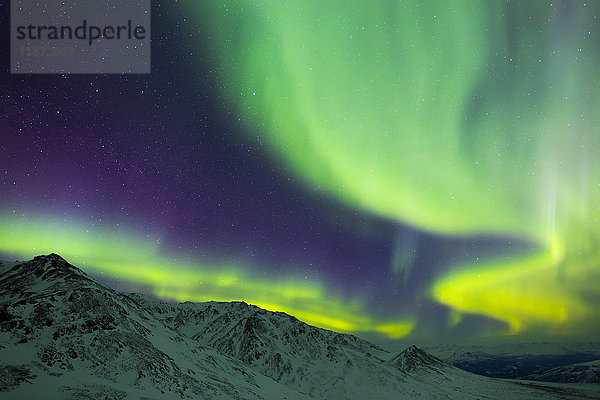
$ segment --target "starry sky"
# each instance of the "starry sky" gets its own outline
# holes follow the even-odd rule
[[[146,293],[175,301],[242,300],[270,310],[287,312],[310,324],[358,335],[389,347],[405,341],[428,343],[469,341],[591,338],[600,334],[600,157],[600,2],[489,1],[485,2],[407,1],[333,2],[291,1],[182,1],[152,2],[152,72],[148,75],[10,75],[8,57],[2,57],[0,84],[0,251],[3,259],[22,259],[54,251],[116,289]],[[9,30],[7,3],[0,4],[3,29]],[[9,53],[9,35],[1,36],[2,54]]]

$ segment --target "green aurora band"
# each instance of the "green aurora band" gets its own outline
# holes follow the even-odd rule
[[[542,251],[511,260],[489,260],[482,264],[462,266],[438,279],[430,289],[431,297],[452,308],[454,315],[469,313],[484,315],[506,322],[511,332],[538,331],[553,335],[598,330],[600,296],[599,245],[600,151],[600,2],[558,2],[553,5],[536,1],[329,1],[241,1],[179,2],[183,12],[210,32],[211,48],[216,48],[221,84],[228,99],[268,143],[273,151],[302,181],[352,206],[429,231],[450,235],[510,235],[538,244]]]
[[[283,311],[307,323],[335,331],[373,334],[392,339],[400,338],[410,333],[414,325],[412,318],[397,318],[393,320],[373,317],[359,299],[346,299],[334,296],[324,285],[298,277],[256,278],[249,272],[256,269],[249,265],[240,265],[233,262],[217,263],[182,262],[160,253],[160,239],[141,235],[132,229],[105,226],[84,218],[79,222],[29,213],[27,217],[5,212],[0,214],[0,250],[22,257],[28,257],[55,252],[86,271],[105,277],[148,287],[156,297],[180,301],[244,301],[272,311]]]

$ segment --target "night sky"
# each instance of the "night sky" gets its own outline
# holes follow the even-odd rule
[[[522,2],[371,1],[367,2],[255,1],[152,2],[152,73],[148,75],[10,75],[8,57],[2,57],[0,84],[0,250],[3,259],[23,259],[53,251],[117,289],[142,292],[177,301],[242,300],[270,310],[287,312],[312,325],[355,334],[391,346],[395,340],[422,342],[598,337],[600,328],[600,1]],[[8,7],[1,3],[2,28],[8,33]],[[2,54],[9,54],[9,35],[2,35]]]

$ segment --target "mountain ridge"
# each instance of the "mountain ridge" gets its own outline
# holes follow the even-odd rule
[[[411,347],[396,356],[360,338],[311,326],[285,313],[274,313],[242,302],[170,303],[138,294],[123,294],[95,281],[55,253],[23,262],[0,263],[0,362],[7,373],[0,380],[0,395],[4,398],[36,397],[42,394],[47,398],[96,398],[100,396],[111,399],[151,398],[304,399],[333,399],[450,398],[473,399],[482,397],[543,399],[548,392],[568,394],[567,398],[584,398],[588,390],[558,387],[534,388],[522,383],[516,384],[473,375],[455,368],[417,347]]]

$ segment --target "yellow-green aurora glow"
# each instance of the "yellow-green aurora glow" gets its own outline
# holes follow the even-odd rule
[[[429,231],[449,235],[510,235],[540,244],[540,253],[509,260],[490,260],[460,267],[438,279],[429,291],[433,299],[459,312],[481,314],[506,322],[513,333],[536,329],[551,334],[566,334],[597,325],[600,294],[599,220],[600,216],[600,35],[600,2],[562,2],[552,5],[542,2],[468,1],[370,1],[366,2],[258,1],[185,2],[184,11],[208,25],[218,54],[222,82],[228,97],[271,145],[275,153],[306,183],[336,197],[343,203]]]
[[[155,19],[159,40],[154,42],[152,77],[46,77],[42,80],[10,76],[0,132],[0,252],[25,258],[54,251],[86,271],[135,287],[145,286],[156,296],[180,301],[241,300],[273,311],[284,311],[319,327],[391,339],[426,336],[434,325],[436,339],[451,340],[476,325],[473,336],[491,328],[494,334],[549,335],[598,335],[600,324],[600,1],[332,0],[181,0],[160,6],[166,17]],[[454,258],[438,248],[424,246],[414,253],[419,236],[446,243],[515,240],[514,247]],[[414,243],[408,240],[394,256],[392,234],[404,229],[414,234]],[[102,218],[132,224],[130,228],[95,222]],[[399,281],[415,265],[425,270]],[[149,237],[142,224],[164,234]],[[353,217],[369,219],[369,224],[354,223]]]
[[[283,277],[279,279],[263,276],[253,277],[248,271],[252,270],[252,266],[221,263],[209,265],[191,262],[181,263],[161,254],[158,239],[137,235],[134,230],[114,227],[110,229],[83,219],[77,223],[56,218],[31,214],[26,218],[6,213],[0,215],[0,250],[26,257],[55,252],[86,271],[109,278],[132,282],[138,285],[149,287],[153,294],[162,298],[180,301],[244,301],[272,311],[286,312],[309,324],[341,332],[368,333],[380,334],[391,339],[399,338],[411,332],[414,323],[411,318],[401,318],[393,320],[374,318],[365,308],[360,300],[338,298],[318,282],[312,282],[296,277]]]

